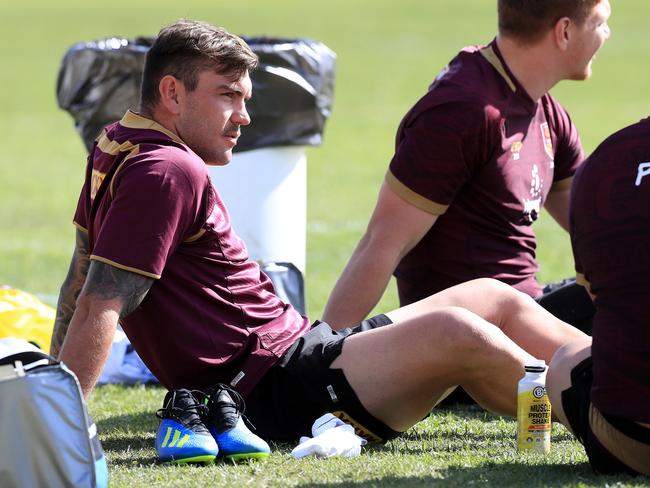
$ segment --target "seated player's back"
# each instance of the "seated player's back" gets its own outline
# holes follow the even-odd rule
[[[595,297],[596,313],[593,324],[593,344],[592,349],[594,380],[592,388],[592,402],[601,412],[644,423],[650,422],[650,300],[650,118],[615,133],[600,145],[579,171],[574,182],[571,207],[571,235],[579,281],[587,285]]]

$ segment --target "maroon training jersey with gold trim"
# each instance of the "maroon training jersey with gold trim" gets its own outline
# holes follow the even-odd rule
[[[276,297],[270,280],[248,256],[245,244],[233,233],[228,213],[211,183],[205,163],[175,135],[153,121],[128,111],[122,120],[107,128],[96,144],[75,215],[75,224],[89,232],[91,259],[157,279],[140,306],[121,322],[132,344],[150,369],[166,388],[203,388],[218,382],[231,383],[245,395],[294,341],[310,328],[307,319]]]
[[[577,131],[565,110],[548,93],[535,103],[509,71],[494,42],[483,48],[474,47],[463,50],[436,79],[428,92],[404,117],[397,133],[396,148],[386,180],[392,189],[410,203],[439,217],[430,231],[402,260],[395,271],[402,304],[409,303],[456,284],[479,277],[491,277],[504,281],[533,296],[540,294],[540,288],[534,276],[538,268],[535,258],[536,240],[531,224],[537,219],[549,191],[569,188],[572,176],[584,157]]]
[[[596,313],[593,322],[593,343],[592,350],[594,379],[592,387],[592,402],[601,412],[640,422],[650,423],[650,309],[648,303],[650,289],[650,119],[646,119],[612,135],[602,143],[588,159],[576,175],[572,191],[570,216],[571,222],[571,238],[579,281],[588,286],[595,297]]]

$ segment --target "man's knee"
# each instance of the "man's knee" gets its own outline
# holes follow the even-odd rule
[[[526,294],[517,290],[511,286],[495,279],[489,278],[481,278],[473,281],[480,289],[482,294],[486,299],[500,304],[500,306],[516,306],[529,305],[535,300]]]
[[[547,391],[552,404],[557,406],[561,400],[561,392],[571,387],[571,372],[576,365],[591,355],[591,337],[567,343],[559,348],[554,355],[550,363],[546,379]]]
[[[516,291],[513,287],[503,282],[493,278],[478,278],[471,281],[474,285],[474,286],[479,287],[487,292],[500,294],[503,293],[511,293]]]
[[[474,313],[462,307],[449,306],[437,310],[431,313],[430,321],[437,324],[440,330],[431,337],[433,346],[460,354],[482,354],[497,335],[502,336],[503,334],[497,327],[487,322]]]

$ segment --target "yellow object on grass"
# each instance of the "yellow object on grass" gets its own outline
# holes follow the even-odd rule
[[[11,337],[23,339],[34,343],[44,351],[49,351],[51,338],[55,316],[55,310],[42,302],[34,296],[26,292],[7,287],[0,287],[0,338]]]

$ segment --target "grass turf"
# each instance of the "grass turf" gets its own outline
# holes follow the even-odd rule
[[[295,461],[289,454],[294,445],[272,444],[273,453],[266,461],[239,464],[223,461],[210,465],[161,465],[156,462],[154,444],[157,421],[152,412],[161,404],[164,393],[160,387],[141,386],[137,387],[107,386],[95,390],[90,402],[109,461],[112,487],[151,486],[308,486],[312,487],[397,486],[458,486],[540,487],[549,486],[584,487],[634,487],[649,486],[649,479],[624,476],[597,476],[589,469],[583,449],[566,429],[559,425],[554,425],[551,454],[545,457],[517,453],[515,446],[515,420],[495,416],[475,406],[436,410],[433,414],[401,437],[386,444],[363,447],[361,457],[350,459],[333,458],[325,460],[310,458]]]
[[[325,43],[338,54],[335,102],[322,147],[308,150],[308,257],[306,281],[309,315],[318,318],[333,285],[365,227],[392,152],[395,128],[403,114],[424,92],[430,81],[461,46],[491,41],[495,31],[495,3],[482,0],[369,0],[343,1],[290,0],[226,2],[154,0],[98,2],[33,0],[29,2],[0,1],[0,60],[0,107],[0,282],[53,300],[66,273],[74,235],[71,219],[83,175],[84,149],[68,115],[56,108],[55,85],[59,62],[72,43],[117,35],[127,37],[155,34],[161,25],[181,17],[196,18],[218,23],[239,34],[315,38]],[[208,468],[155,466],[153,447],[155,424],[153,413],[162,403],[162,391],[154,388],[109,388],[100,388],[89,402],[108,452],[113,486],[178,485],[341,485],[412,486],[437,484],[453,485],[556,486],[639,486],[644,480],[593,477],[586,465],[583,449],[560,428],[556,432],[553,456],[542,460],[515,456],[513,447],[514,423],[477,411],[437,412],[400,440],[367,451],[359,460],[293,461],[287,456],[288,446],[280,446],[268,462],[249,465],[216,465]],[[581,132],[588,153],[608,134],[645,116],[648,105],[647,21],[650,5],[646,0],[613,1],[612,38],[595,61],[593,79],[585,83],[563,82],[553,92],[568,109]],[[568,238],[545,214],[537,226],[542,281],[558,280],[573,273]],[[385,312],[398,304],[392,286],[376,310]]]

